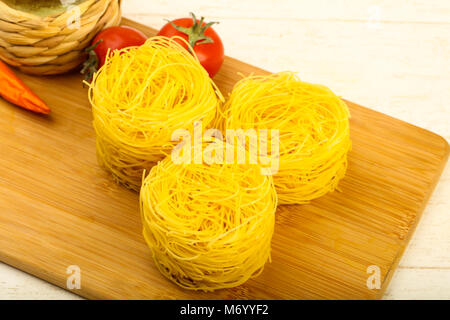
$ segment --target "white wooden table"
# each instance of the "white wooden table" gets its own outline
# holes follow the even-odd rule
[[[304,0],[169,0],[123,0],[123,15],[155,28],[161,27],[165,23],[163,19],[187,16],[190,11],[207,17],[209,21],[221,21],[220,25],[215,26],[226,46],[226,54],[271,71],[293,70],[298,72],[303,80],[327,85],[340,95],[350,100],[438,133],[450,141],[450,2],[446,0],[389,1],[359,0],[312,1]],[[450,166],[447,166],[385,295],[385,299],[450,299]],[[78,297],[32,276],[0,263],[0,299],[73,299]]]

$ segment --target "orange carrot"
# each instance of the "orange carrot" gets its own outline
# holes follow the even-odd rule
[[[50,113],[50,109],[38,96],[31,91],[31,89],[22,82],[6,64],[0,61],[0,96],[6,100],[16,105],[35,112],[40,113],[46,114]]]

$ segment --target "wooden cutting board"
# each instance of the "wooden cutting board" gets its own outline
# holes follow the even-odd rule
[[[78,265],[81,271],[81,288],[72,291],[87,298],[106,299],[372,299],[381,297],[395,269],[448,158],[449,148],[445,140],[433,133],[350,102],[353,149],[350,155],[348,174],[340,185],[342,192],[335,192],[305,205],[279,207],[276,214],[276,225],[273,243],[272,263],[267,264],[262,275],[237,288],[210,293],[194,292],[181,289],[164,278],[157,270],[142,236],[137,194],[115,184],[107,173],[97,165],[91,111],[80,75],[74,74],[42,78],[20,75],[51,107],[53,112],[49,117],[36,115],[0,101],[0,260],[64,288],[68,276],[67,267]],[[262,74],[267,72],[228,57],[221,71],[214,80],[226,95],[239,77],[236,72]],[[370,266],[379,266],[381,289],[368,289],[366,282],[370,275],[367,271]],[[138,28],[153,36],[154,30],[125,19],[124,23]]]

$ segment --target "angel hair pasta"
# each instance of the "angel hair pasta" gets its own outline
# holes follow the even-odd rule
[[[274,176],[274,182],[280,204],[293,204],[304,203],[321,196],[336,189],[339,181],[345,176],[347,165],[347,154],[351,148],[351,144],[349,132],[349,112],[346,104],[329,89],[325,86],[312,84],[301,81],[293,73],[285,72],[266,76],[253,76],[243,79],[236,84],[227,103],[224,107],[226,129],[233,129],[240,128],[279,129],[279,170]]]
[[[90,88],[89,96],[93,112],[93,122],[97,137],[97,153],[100,164],[107,168],[117,181],[132,189],[138,191],[142,181],[142,173],[144,169],[149,169],[165,156],[172,148],[175,142],[171,142],[171,134],[177,129],[191,128],[194,121],[202,120],[203,126],[207,126],[214,118],[218,104],[223,99],[220,93],[198,60],[172,38],[154,37],[141,46],[114,51],[94,78]]]
[[[258,165],[236,165],[214,164],[210,165],[176,164],[168,157],[152,168],[142,185],[140,198],[144,237],[151,250],[156,264],[161,273],[173,282],[186,289],[210,291],[217,289],[234,287],[261,273],[265,264],[270,258],[271,239],[274,229],[274,217],[277,204],[277,198],[273,183],[272,177],[261,175]]]

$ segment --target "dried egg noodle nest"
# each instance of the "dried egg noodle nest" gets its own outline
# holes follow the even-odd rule
[[[138,191],[142,181],[142,171],[148,169],[164,158],[177,142],[171,142],[171,135],[177,129],[191,129],[195,121],[201,120],[205,127],[214,119],[218,105],[224,99],[198,60],[172,38],[160,37],[152,37],[143,46],[114,51],[105,64],[94,77],[90,87],[89,96],[93,112],[93,122],[97,137],[97,152],[99,163],[112,172],[115,180],[132,189]],[[178,37],[178,41],[185,41]]]
[[[280,204],[294,204],[305,203],[336,189],[339,181],[344,177],[347,167],[347,155],[351,147],[349,131],[349,113],[347,105],[329,89],[325,86],[312,84],[300,81],[293,73],[286,72],[265,76],[253,76],[243,79],[236,84],[224,109],[224,120],[227,129],[247,129],[251,128],[279,130],[279,170],[274,177],[274,182]]]
[[[217,289],[235,287],[260,274],[266,261],[270,259],[270,249],[277,203],[277,197],[271,176],[261,175],[259,165],[198,165],[174,164],[168,157],[152,168],[142,185],[140,196],[141,214],[144,229],[143,233],[158,268],[162,274],[175,283],[186,289],[210,291]]]

